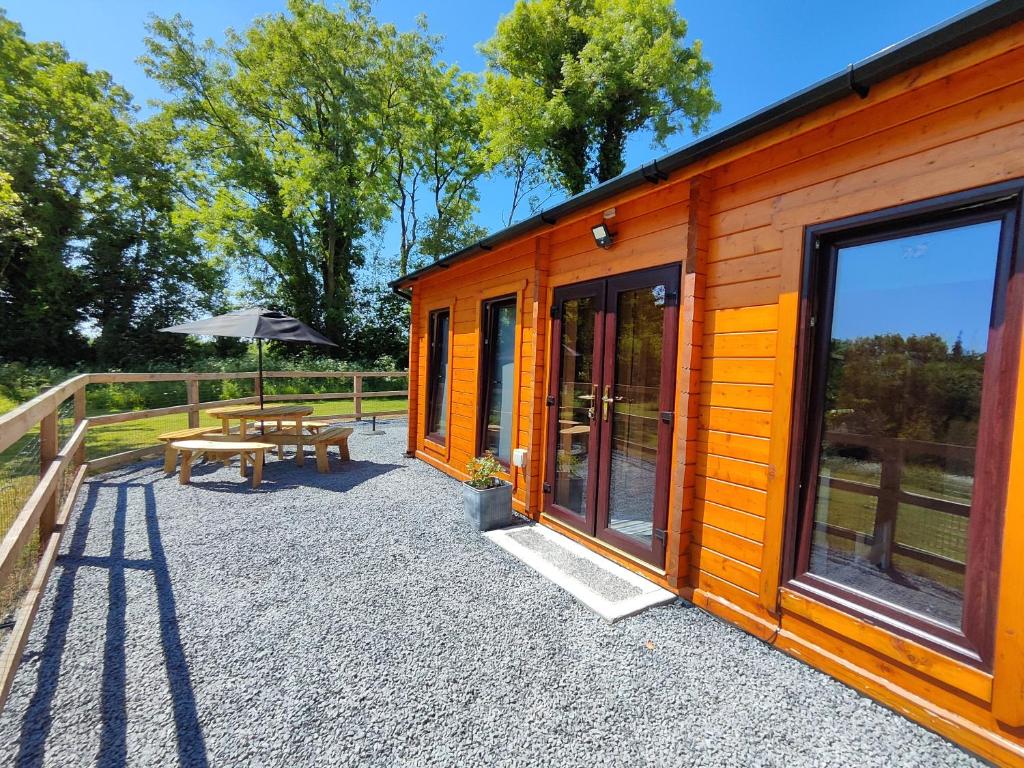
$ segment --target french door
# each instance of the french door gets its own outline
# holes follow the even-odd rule
[[[679,269],[678,265],[635,272],[554,290],[549,407],[545,510],[551,516],[659,568],[664,566],[678,324]]]

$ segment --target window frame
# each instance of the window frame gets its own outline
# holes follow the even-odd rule
[[[496,330],[495,318],[498,314],[494,311],[497,306],[511,303],[515,311],[515,324],[519,324],[520,301],[517,293],[509,293],[483,300],[481,304],[480,327],[480,342],[477,425],[476,446],[476,456],[483,455],[487,425],[487,414],[490,409],[490,388],[487,384],[490,378],[491,355],[489,353],[489,346],[493,339],[493,334]],[[495,459],[507,472],[511,461],[495,455]],[[513,390],[511,407],[514,421],[516,412],[515,405],[516,394]],[[514,347],[513,352],[514,370],[518,370],[518,358]],[[510,453],[515,447],[515,437],[516,425],[513,423],[513,437]]]
[[[435,399],[437,384],[435,373],[439,364],[445,365],[449,396],[447,401],[440,406],[448,411],[451,397],[451,370],[450,361],[452,348],[453,332],[450,306],[443,306],[429,312],[427,324],[427,379],[424,430],[425,439],[442,447],[447,447],[447,436],[432,429],[438,416],[435,406]],[[437,331],[437,325],[441,315],[447,315],[448,323],[446,359],[442,362],[439,358],[440,346]]]
[[[1006,507],[1016,382],[1020,372],[1020,343],[1024,314],[1024,217],[1022,213],[1024,183],[1018,179],[805,228],[803,276],[797,346],[786,531],[782,576],[785,587],[985,670],[992,667],[998,594],[1003,521]],[[967,554],[961,627],[957,629],[895,604],[808,572],[824,414],[823,406],[827,367],[823,365],[831,341],[837,259],[840,248],[997,220],[1003,221],[997,258],[989,341],[983,377],[975,475],[967,537]]]

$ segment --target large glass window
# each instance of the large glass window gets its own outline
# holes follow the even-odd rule
[[[1005,307],[1014,210],[1003,205],[979,209],[837,233],[819,240],[810,373],[798,580],[853,605],[882,614],[979,658],[985,656],[985,606],[969,605],[972,600],[993,601],[991,589],[993,562],[975,543],[997,537],[1003,508],[995,483],[979,483],[983,466],[1001,461],[999,431],[1007,429],[997,401],[1005,387],[1008,338],[1019,339],[1019,316]]]
[[[508,464],[511,457],[513,425],[512,417],[515,394],[514,382],[516,301],[514,296],[485,302],[483,306],[483,337],[480,452],[490,451],[501,461]]]
[[[450,318],[449,310],[445,309],[432,312],[429,317],[429,334],[427,414],[426,430],[428,439],[443,445],[446,441],[449,389],[449,352]]]

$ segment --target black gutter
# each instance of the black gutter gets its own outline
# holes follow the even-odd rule
[[[842,71],[688,145],[583,192],[516,224],[499,231],[471,245],[389,283],[394,289],[407,284],[436,269],[448,268],[451,264],[543,226],[550,226],[567,215],[602,200],[645,183],[657,184],[673,172],[845,98],[854,92],[867,99],[871,86],[1024,19],[1024,0],[990,0],[864,59]]]

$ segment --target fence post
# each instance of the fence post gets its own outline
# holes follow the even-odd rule
[[[188,413],[188,428],[195,428],[199,426],[199,382],[197,377],[193,374],[186,382],[187,390],[187,402],[190,407]]]
[[[353,381],[354,403],[354,408],[355,420],[360,420],[362,413],[362,393],[363,379],[362,375],[358,373],[354,375]]]
[[[82,385],[74,394],[74,425],[76,429],[84,420],[86,416],[86,385]],[[85,462],[86,456],[86,446],[84,440],[82,444],[76,451],[73,458],[73,463],[75,467],[79,467]]]
[[[898,440],[884,439],[881,443],[882,460],[874,526],[872,547],[869,556],[871,562],[883,570],[889,570],[892,565],[892,551],[894,542],[896,518],[898,510],[903,458],[903,452]]]
[[[254,397],[256,397],[258,403],[258,398],[260,398],[262,394],[262,381],[258,375],[253,378],[254,386]]]
[[[44,474],[48,469],[58,453],[58,405],[40,421],[40,475]],[[43,508],[39,520],[39,535],[41,544],[45,544],[49,536],[55,529],[57,507],[59,502],[59,494],[55,492]]]

